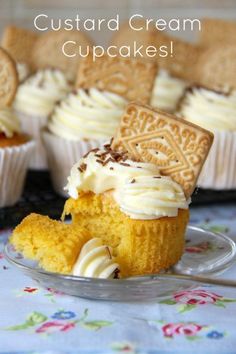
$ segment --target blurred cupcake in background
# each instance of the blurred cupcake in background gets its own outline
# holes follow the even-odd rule
[[[51,116],[46,129],[43,133],[43,138],[47,151],[50,170],[55,190],[60,194],[66,195],[63,189],[66,183],[68,174],[71,168],[87,151],[100,146],[106,141],[111,138],[119,124],[119,122],[128,101],[124,98],[114,93],[104,91],[100,91],[95,88],[87,90],[80,89],[70,94],[56,106]]]
[[[161,32],[157,32],[156,41],[156,46],[165,45],[169,50],[172,46],[173,52],[171,52],[165,57],[158,57],[157,60],[160,69],[157,75],[152,93],[151,104],[154,107],[173,114],[178,109],[178,105],[184,94],[186,89],[195,81],[195,64],[197,61],[201,50],[197,46]]]
[[[193,78],[193,72],[192,67],[199,50],[196,46],[157,30],[154,26],[150,26],[148,30],[145,30],[145,20],[136,20],[134,24],[136,28],[142,28],[144,30],[134,31],[126,21],[120,29],[111,39],[111,44],[118,47],[127,46],[133,49],[135,41],[137,47],[141,47],[142,58],[151,61],[156,61],[158,65],[159,69],[156,76],[151,97],[150,103],[154,108],[158,108],[164,111],[172,113],[177,109],[178,104],[190,82]],[[146,50],[149,46],[158,48],[161,46],[167,46],[169,54],[165,57],[161,57],[158,53],[152,58],[146,55]],[[171,46],[173,50],[173,54],[171,51]],[[132,50],[130,55],[133,55]]]
[[[152,94],[151,102],[150,102],[152,106],[160,109],[164,111],[172,113],[175,112],[179,102],[183,95],[186,88],[187,88],[188,84],[185,80],[182,80],[176,77],[171,76],[165,69],[161,69],[156,77]]]
[[[34,153],[32,156],[30,164],[30,168],[35,169],[47,169],[47,162],[45,150],[41,138],[41,129],[47,124],[48,118],[54,108],[55,104],[67,94],[71,89],[71,85],[60,70],[46,69],[37,72],[24,81],[20,84],[15,98],[14,105],[15,112],[19,119],[24,132],[32,135],[36,142],[36,148]]]
[[[18,82],[18,78],[15,64],[12,58],[4,50],[0,48],[0,81],[1,85],[0,90],[0,207],[11,206],[17,202],[21,195],[30,158],[33,151],[34,145],[29,136],[21,133],[20,124],[11,107],[11,104],[14,98]]]
[[[195,86],[188,90],[180,105],[179,115],[191,122],[198,124],[214,133],[214,141],[209,155],[201,173],[198,183],[199,187],[219,190],[232,189],[236,189],[236,69],[235,65],[236,59],[236,48],[233,46],[224,46],[224,50],[218,45],[207,50],[200,56],[196,69],[199,77],[198,82],[199,86]]]
[[[9,53],[16,63],[17,70],[20,84],[33,72],[31,56],[33,48],[37,40],[41,36],[37,33],[28,29],[21,28],[13,25],[7,25],[4,30],[2,36],[1,43],[2,47]]]
[[[50,118],[47,128],[43,133],[43,138],[47,150],[49,166],[55,190],[62,195],[67,195],[63,189],[66,184],[68,175],[73,165],[85,154],[93,148],[99,147],[113,136],[118,126],[127,104],[130,100],[149,101],[157,68],[155,63],[145,63],[134,59],[118,57],[114,58],[104,55],[94,61],[90,56],[82,60],[78,71],[76,84],[78,89],[70,94],[56,106]]]

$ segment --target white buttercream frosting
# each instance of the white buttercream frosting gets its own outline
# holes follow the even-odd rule
[[[170,112],[174,112],[175,111],[179,101],[183,95],[184,92],[187,86],[186,82],[180,79],[171,76],[168,72],[164,70],[160,70],[155,80],[151,100],[151,105],[162,110]]]
[[[114,260],[112,256],[112,248],[102,244],[102,240],[98,238],[94,238],[85,243],[85,244],[82,248],[78,258],[73,268],[72,273],[73,275],[86,277],[103,278],[105,279],[114,278],[115,271],[119,269],[119,265]]]
[[[236,91],[226,94],[219,93],[203,88],[194,88],[188,91],[181,105],[180,112],[181,116],[189,121],[199,125],[206,129],[223,131],[227,130],[232,131],[236,131]]]
[[[19,111],[34,115],[49,115],[52,111],[57,101],[61,100],[70,90],[71,88],[63,73],[58,70],[47,69],[39,71],[35,74],[27,79],[19,87],[16,96],[14,104],[14,108]]]
[[[17,62],[16,65],[18,74],[19,82],[22,83],[30,74],[30,70],[27,64],[22,62]]]
[[[114,133],[118,125],[127,103],[125,99],[119,95],[108,92],[102,92],[92,87],[88,92],[80,88],[75,92],[67,96],[55,109],[49,122],[48,127],[51,132],[59,136],[70,140],[91,139],[106,139],[111,137]]]
[[[19,133],[20,131],[20,123],[16,116],[11,108],[6,107],[4,108],[0,108],[0,133],[3,133],[7,138],[11,138],[15,133]]]
[[[153,164],[132,161],[128,159],[124,159],[123,156],[116,153],[114,159],[114,153],[107,150],[105,145],[104,149],[92,151],[72,167],[66,188],[69,194],[72,198],[77,199],[81,191],[86,192],[92,191],[96,194],[100,194],[111,190],[114,199],[122,211],[130,217],[134,219],[154,219],[166,216],[172,217],[178,215],[178,209],[188,209],[188,204],[181,186],[169,177],[165,176],[161,176],[157,166]],[[117,160],[117,156],[122,158]]]

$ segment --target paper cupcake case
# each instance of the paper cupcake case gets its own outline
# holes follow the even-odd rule
[[[213,144],[198,181],[198,186],[203,188],[221,190],[232,189],[236,189],[236,132],[220,131],[214,133],[214,140]]]
[[[64,189],[64,188],[67,183],[67,179],[70,173],[72,166],[85,154],[89,151],[94,148],[100,147],[106,140],[90,140],[72,141],[61,138],[50,133],[44,130],[42,133],[43,140],[47,151],[48,163],[51,176],[54,188],[57,193],[63,196],[68,196]]]
[[[36,170],[43,170],[48,169],[47,158],[46,151],[42,140],[41,133],[42,128],[47,125],[48,117],[47,115],[33,115],[22,113],[24,112],[16,111],[15,112],[20,121],[21,125],[22,131],[33,137],[35,141],[35,149],[30,160],[29,168]]]
[[[34,142],[29,142],[22,145],[14,147],[0,148],[0,207],[12,206],[20,199],[24,185],[25,178],[30,159],[33,152],[34,146]]]

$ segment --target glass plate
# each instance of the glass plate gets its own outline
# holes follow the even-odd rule
[[[221,273],[230,267],[236,259],[236,244],[227,236],[192,226],[188,226],[186,233],[186,244],[185,251],[180,262],[165,273],[136,277],[125,279],[110,280],[80,277],[47,272],[40,268],[36,262],[26,259],[19,253],[15,251],[13,246],[8,243],[5,247],[5,253],[7,260],[20,268],[24,273],[32,278],[42,286],[53,288],[66,294],[92,299],[116,301],[135,301],[161,299],[170,296],[177,291],[189,289],[199,285],[191,280],[183,280],[173,278],[168,278],[168,273],[175,274],[201,275],[208,276],[215,276]]]

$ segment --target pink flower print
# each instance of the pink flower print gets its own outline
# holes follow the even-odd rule
[[[51,321],[43,324],[43,325],[36,329],[36,333],[46,333],[48,334],[53,333],[58,331],[63,332],[69,331],[70,330],[75,327],[75,323],[70,322],[66,323],[65,323],[58,321]]]
[[[201,243],[191,246],[187,246],[185,249],[186,252],[191,253],[202,253],[207,251],[212,248],[211,244],[208,242],[201,242]]]
[[[165,337],[173,338],[174,335],[195,336],[203,327],[194,323],[168,323],[162,327],[162,330]]]
[[[0,253],[0,260],[3,259],[4,259],[4,255],[1,251]]]
[[[51,288],[47,288],[48,292],[49,292],[54,295],[66,295],[64,293],[55,289]]]
[[[187,291],[184,291],[174,294],[174,299],[176,303],[192,305],[198,305],[213,304],[218,300],[222,299],[223,297],[214,293],[208,291],[202,290],[191,290]]]
[[[25,292],[30,293],[34,293],[38,291],[38,288],[28,287],[26,287],[22,290]]]

